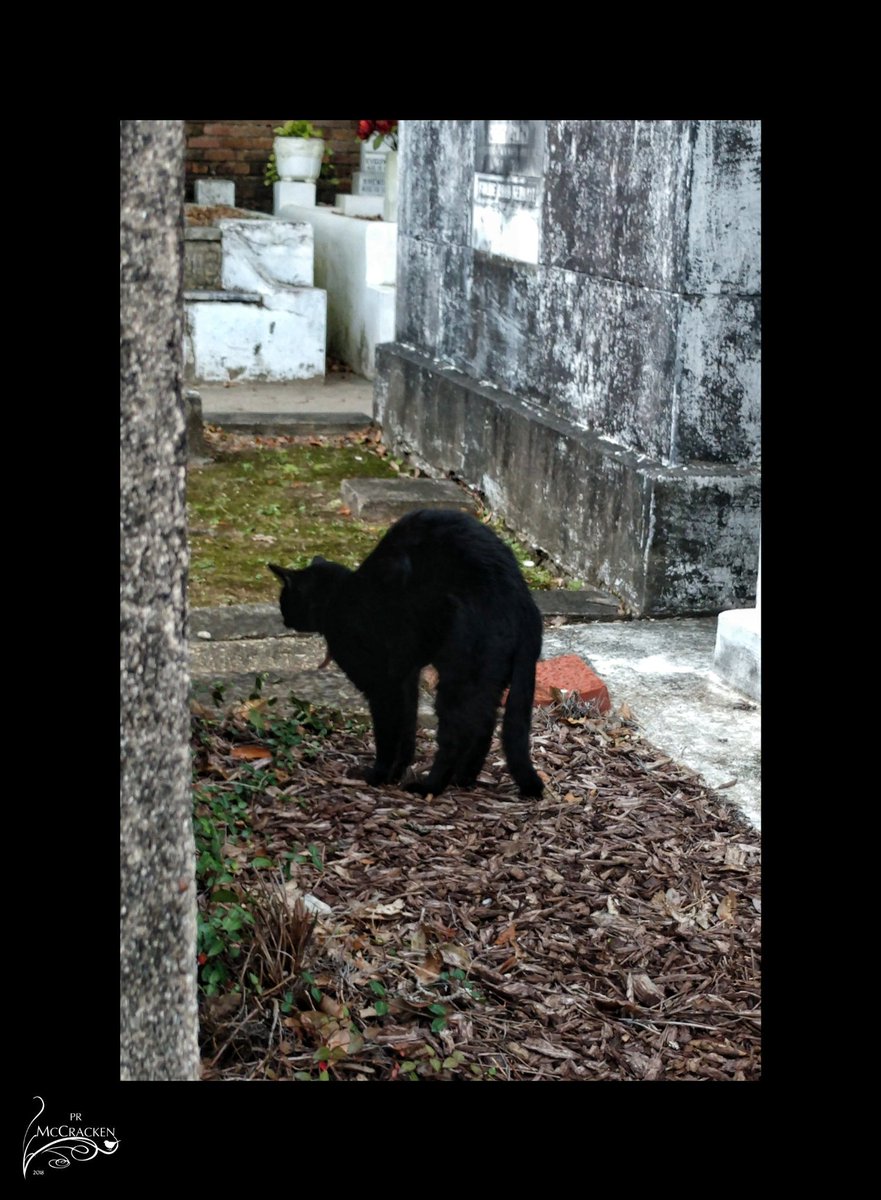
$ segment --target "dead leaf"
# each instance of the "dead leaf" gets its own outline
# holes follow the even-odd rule
[[[525,1047],[538,1053],[553,1058],[568,1059],[572,1059],[576,1057],[574,1052],[565,1047],[553,1045],[544,1039],[531,1039],[523,1042]]]
[[[497,938],[494,943],[497,946],[503,945],[507,942],[512,942],[513,943],[516,937],[516,928],[514,923],[511,923]]]
[[[330,1025],[336,1027],[337,1023],[335,1019],[322,1012],[315,1010],[305,1010],[300,1015],[300,1020],[302,1024],[314,1032],[323,1031]]]
[[[435,983],[442,973],[443,962],[439,954],[429,954],[419,963],[410,964],[410,969],[419,981],[426,984]]]
[[[466,971],[471,967],[471,958],[467,951],[462,947],[453,943],[446,943],[440,946],[440,954],[443,962],[456,968]]]
[[[349,1054],[356,1054],[363,1046],[363,1038],[358,1032],[353,1032],[347,1028],[340,1028],[326,1039],[326,1043],[329,1049],[342,1049]]]
[[[736,893],[728,892],[716,909],[716,914],[719,920],[724,921],[733,921],[736,914],[737,902]]]
[[[387,919],[395,916],[403,910],[405,906],[405,900],[401,898],[389,903],[360,907],[354,910],[356,915],[373,919]]]
[[[740,845],[734,844],[729,844],[726,848],[724,862],[726,867],[737,870],[746,870],[746,852]]]
[[[242,995],[235,993],[226,993],[228,994],[208,998],[205,1002],[205,1012],[211,1019],[219,1020],[236,1012],[241,1008],[243,1001]]]
[[[644,1005],[651,1005],[659,1003],[665,999],[665,993],[650,978],[645,972],[628,972],[627,981],[627,998],[631,1001],[635,1000]]]
[[[272,753],[267,747],[254,745],[238,745],[233,748],[231,753],[233,758],[245,760],[267,759],[268,760],[272,758]]]
[[[346,1006],[336,1001],[328,995],[324,994],[319,1004],[320,1011],[338,1019],[345,1019],[346,1011]]]

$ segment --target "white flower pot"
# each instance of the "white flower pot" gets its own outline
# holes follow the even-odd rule
[[[324,139],[313,138],[276,137],[273,143],[277,173],[282,181],[296,180],[315,181],[319,176],[325,148]]]

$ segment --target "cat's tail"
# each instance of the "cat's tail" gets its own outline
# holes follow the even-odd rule
[[[530,753],[530,733],[535,685],[536,663],[541,647],[541,620],[536,611],[537,631],[532,629],[519,641],[514,657],[511,681],[502,722],[502,744],[510,773],[524,796],[541,796],[544,786],[532,764]]]

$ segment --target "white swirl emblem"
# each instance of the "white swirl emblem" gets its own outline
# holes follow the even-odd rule
[[[112,1155],[120,1145],[118,1140],[101,1139],[100,1145],[94,1139],[79,1135],[56,1138],[30,1152],[31,1145],[37,1135],[27,1136],[34,1123],[45,1110],[45,1105],[41,1097],[36,1096],[32,1099],[40,1101],[40,1108],[27,1127],[23,1144],[23,1174],[26,1178],[28,1167],[35,1157],[49,1151],[54,1151],[54,1156],[46,1160],[52,1169],[66,1169],[72,1162],[82,1162],[91,1160],[99,1154]]]

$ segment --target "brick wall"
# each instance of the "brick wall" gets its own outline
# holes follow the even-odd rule
[[[186,202],[194,201],[194,184],[196,179],[217,177],[235,180],[236,205],[265,212],[272,212],[272,188],[264,186],[263,180],[266,163],[272,148],[274,128],[285,123],[286,119],[269,120],[218,120],[186,121]],[[352,172],[358,168],[361,144],[356,137],[357,120],[313,120],[312,124],[321,131],[333,154],[331,161],[334,174],[340,179],[339,184],[324,184],[319,178],[317,193],[318,203],[332,203],[335,193],[350,193]]]

